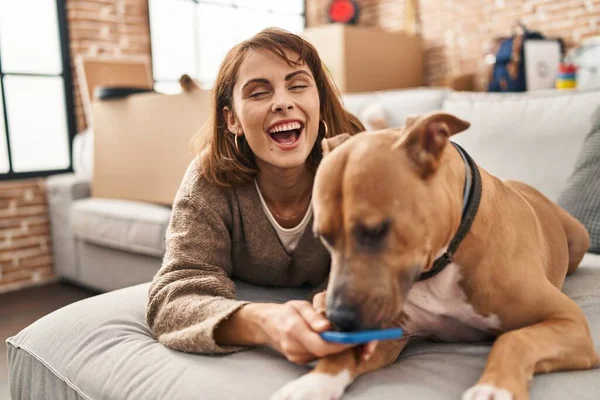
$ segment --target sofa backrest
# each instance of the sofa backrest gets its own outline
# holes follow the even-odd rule
[[[412,115],[418,115],[442,108],[444,98],[450,91],[449,89],[437,88],[420,88],[416,89],[407,89],[383,91],[354,94],[346,94],[342,96],[343,101],[345,106],[352,114],[361,119],[363,114],[363,110],[372,105],[380,105],[384,111],[391,127],[398,127],[403,126],[407,116]]]
[[[499,178],[518,180],[533,186],[551,199],[555,201],[572,171],[584,140],[591,127],[591,116],[600,102],[600,89],[582,91],[560,91],[556,90],[515,94],[499,94],[454,92],[447,95],[443,103],[444,110],[468,121],[472,124],[468,130],[452,138],[466,149],[480,166]]]

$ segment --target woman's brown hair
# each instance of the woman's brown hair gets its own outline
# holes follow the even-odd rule
[[[193,139],[194,152],[200,156],[199,166],[201,175],[211,183],[219,186],[228,187],[251,182],[258,170],[252,151],[244,139],[239,139],[239,152],[236,148],[233,134],[227,132],[227,125],[223,115],[223,107],[232,108],[233,92],[239,68],[248,50],[257,49],[267,49],[281,58],[291,66],[297,66],[304,63],[310,68],[316,84],[320,101],[320,117],[327,125],[327,130],[320,121],[317,140],[306,161],[311,171],[315,172],[322,158],[320,146],[322,139],[346,132],[352,134],[366,130],[360,121],[343,107],[338,90],[326,72],[323,64],[315,48],[299,36],[278,28],[267,28],[249,39],[240,43],[230,50],[222,63],[214,86],[211,116],[207,126],[208,131],[202,130]],[[285,50],[292,51],[300,56],[297,60],[289,60]]]

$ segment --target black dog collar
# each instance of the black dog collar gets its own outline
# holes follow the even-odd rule
[[[482,185],[480,173],[474,161],[464,149],[459,145],[451,141],[463,159],[466,170],[466,177],[463,198],[463,205],[461,223],[456,234],[450,243],[446,252],[434,261],[433,267],[428,271],[421,273],[417,280],[420,281],[430,278],[438,274],[449,264],[453,262],[452,256],[469,230],[478,211],[482,193]]]

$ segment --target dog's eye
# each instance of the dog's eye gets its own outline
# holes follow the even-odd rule
[[[357,224],[354,230],[354,235],[359,245],[365,248],[369,249],[373,249],[377,248],[382,245],[383,241],[387,236],[390,230],[391,224],[391,220],[387,220],[377,225],[370,227],[365,226],[361,224]]]

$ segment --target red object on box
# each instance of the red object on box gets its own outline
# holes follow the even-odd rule
[[[348,23],[355,23],[358,15],[358,6],[354,1],[350,0],[333,0],[329,7],[328,14],[331,22]]]

